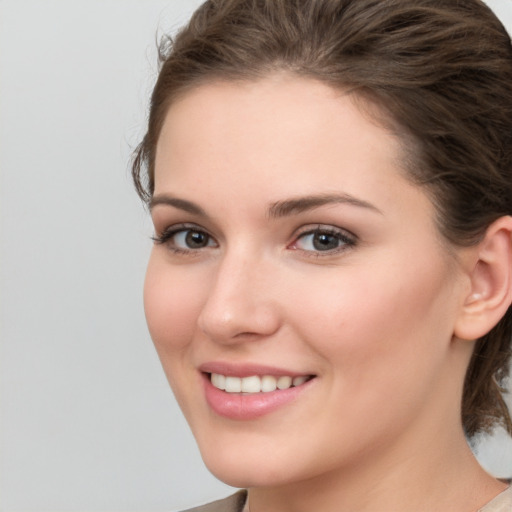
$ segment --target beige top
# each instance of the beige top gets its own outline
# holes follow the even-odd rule
[[[512,486],[509,486],[506,490],[497,496],[486,505],[477,512],[512,512]]]
[[[183,512],[247,512],[245,505],[247,497],[247,492],[243,490],[227,498],[220,500],[198,507],[190,509]],[[497,496],[477,512],[512,512],[512,486]]]
[[[228,497],[208,504],[183,511],[184,512],[243,512],[247,497],[247,490],[242,490]]]

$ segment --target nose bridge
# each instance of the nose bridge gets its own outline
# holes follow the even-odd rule
[[[242,337],[239,335],[268,336],[278,329],[278,317],[276,308],[272,298],[272,287],[268,286],[270,281],[271,265],[261,254],[250,250],[248,245],[240,245],[225,253],[219,261],[212,279],[209,292],[198,321],[200,329],[211,338],[220,342],[232,342]]]

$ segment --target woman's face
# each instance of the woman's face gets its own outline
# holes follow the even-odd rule
[[[170,384],[197,440],[205,462],[214,474],[234,486],[261,486],[292,482],[342,471],[393,453],[411,456],[429,431],[460,423],[458,411],[464,368],[453,348],[454,327],[467,285],[464,275],[435,228],[433,206],[423,191],[403,177],[398,140],[360,112],[350,97],[314,81],[278,75],[254,83],[212,83],[195,88],[170,107],[157,147],[154,197],[151,211],[158,240],[152,251],[145,286],[145,308],[150,331]]]

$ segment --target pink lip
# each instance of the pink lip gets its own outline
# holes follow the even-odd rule
[[[235,364],[224,362],[209,362],[202,364],[199,368],[199,370],[204,373],[214,373],[238,377],[245,377],[257,375],[261,376],[265,375],[280,376],[289,376],[293,377],[311,374],[296,372],[290,370],[276,367],[257,364]]]
[[[202,366],[204,389],[206,400],[210,408],[218,415],[234,420],[246,421],[255,419],[270,413],[297,400],[303,392],[307,390],[317,379],[312,379],[299,386],[293,387],[283,390],[277,390],[272,392],[248,394],[238,393],[228,393],[218,389],[211,384],[209,373],[214,373],[242,377],[256,375],[272,375],[277,376],[282,375],[295,376],[304,375],[280,369],[253,365],[234,366],[221,363],[209,363]]]

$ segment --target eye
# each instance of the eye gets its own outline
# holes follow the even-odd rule
[[[355,236],[337,228],[331,227],[318,227],[315,229],[309,230],[299,235],[290,248],[310,252],[314,252],[335,253],[346,249],[355,245],[356,241]]]
[[[210,236],[203,232],[190,229],[182,230],[175,233],[172,238],[174,245],[179,248],[186,249],[199,249],[210,246],[214,245]]]
[[[156,244],[166,244],[172,250],[176,252],[187,252],[194,251],[210,247],[217,247],[217,244],[213,238],[206,232],[196,227],[174,226],[167,229],[160,235],[153,238]]]

